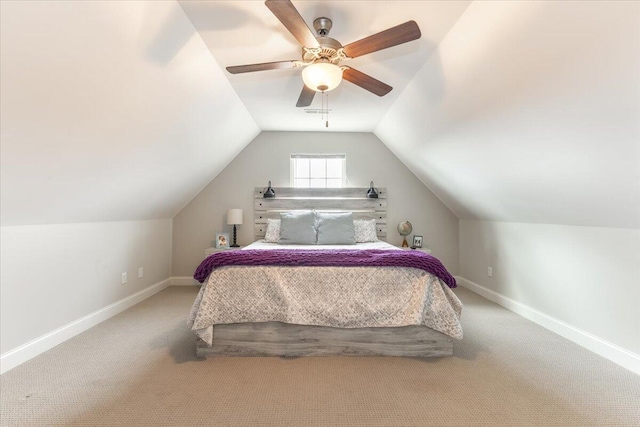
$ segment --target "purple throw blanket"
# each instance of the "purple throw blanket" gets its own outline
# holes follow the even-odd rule
[[[349,267],[369,266],[388,267],[403,267],[420,269],[429,272],[442,280],[451,288],[457,287],[455,278],[451,275],[437,258],[418,250],[369,250],[347,249],[328,250],[302,249],[298,250],[284,249],[276,249],[272,250],[232,250],[214,253],[206,258],[195,271],[194,277],[197,281],[202,283],[213,270],[225,266],[326,266]]]

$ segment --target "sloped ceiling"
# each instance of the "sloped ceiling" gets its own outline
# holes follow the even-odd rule
[[[640,2],[491,2],[473,2],[397,100],[375,131],[376,135],[431,189],[460,217],[490,220],[630,228],[640,228]]]
[[[214,177],[259,133],[259,129],[178,4],[174,2],[61,2],[23,2],[1,1],[1,203],[2,225],[128,220],[172,217]]]

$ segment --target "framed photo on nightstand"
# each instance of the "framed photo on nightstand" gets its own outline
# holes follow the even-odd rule
[[[218,249],[228,249],[230,244],[229,241],[229,233],[216,233],[216,246],[214,246]]]
[[[412,248],[422,248],[423,242],[423,236],[419,235],[414,235],[413,238],[412,244]]]

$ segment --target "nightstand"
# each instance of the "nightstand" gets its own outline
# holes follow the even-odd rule
[[[213,247],[208,247],[210,248],[205,249],[205,257],[206,257],[214,253],[219,252],[237,249],[241,249],[242,247],[233,248],[229,248],[221,249]]]
[[[423,252],[429,254],[431,254],[431,249],[427,248],[417,248],[413,249],[409,247],[400,247],[400,249],[405,250],[415,250]]]

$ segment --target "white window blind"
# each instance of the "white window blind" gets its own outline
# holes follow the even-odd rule
[[[344,187],[346,179],[346,154],[291,154],[291,186],[299,188],[340,188]]]

